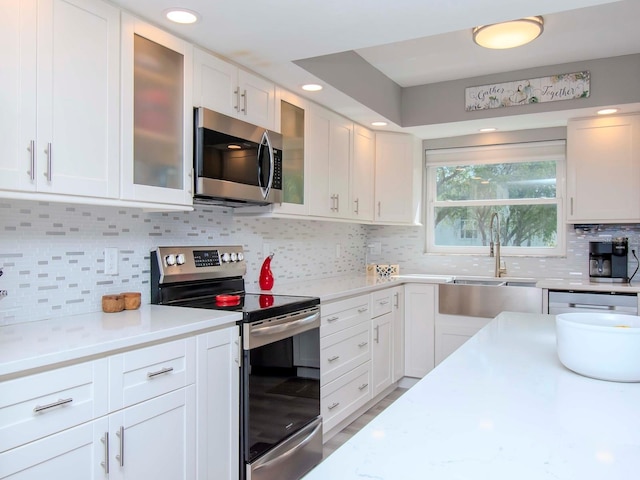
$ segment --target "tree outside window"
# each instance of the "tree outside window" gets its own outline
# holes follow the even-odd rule
[[[484,158],[476,162],[470,161],[469,155],[464,155],[465,163],[454,163],[450,161],[440,164],[428,165],[428,182],[427,191],[431,192],[428,208],[428,250],[445,252],[474,253],[489,245],[491,238],[489,229],[491,216],[495,212],[500,216],[500,239],[506,253],[530,254],[559,254],[562,247],[558,242],[562,237],[562,216],[560,212],[561,199],[557,180],[564,167],[564,155],[557,155],[551,159],[545,154],[539,161],[529,155],[524,162],[521,158],[508,159],[508,153],[503,150],[499,152],[500,161]]]

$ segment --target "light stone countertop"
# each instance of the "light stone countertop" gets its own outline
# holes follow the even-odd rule
[[[276,283],[271,291],[266,293],[289,295],[316,296],[320,298],[322,302],[327,302],[374,291],[401,285],[409,281],[415,283],[444,283],[452,281],[454,277],[445,275],[433,275],[425,274],[405,276],[401,275],[383,278],[361,275],[349,275],[313,280],[300,281],[293,283]]]
[[[499,278],[491,277],[428,274],[416,273],[410,273],[384,278],[368,276],[364,274],[349,275],[312,280],[308,280],[286,283],[277,281],[273,289],[267,293],[289,295],[315,296],[320,297],[321,302],[327,302],[391,287],[409,283],[424,283],[437,284],[451,282],[455,279],[478,279],[513,281],[534,281],[536,287],[558,290],[574,290],[600,292],[611,292],[640,293],[640,282],[631,284],[625,283],[597,283],[582,279],[540,279],[513,277],[503,277]]]
[[[593,282],[583,279],[541,279],[536,284],[537,287],[553,290],[572,290],[596,292],[608,292],[631,293],[640,293],[640,281],[636,281],[631,283],[604,283]]]
[[[63,317],[0,327],[0,380],[24,372],[67,362],[109,354],[119,350],[129,349],[151,343],[232,325],[242,318],[242,313],[190,308],[153,305],[143,305],[137,310],[127,310],[117,313],[106,313],[100,312]]]
[[[637,478],[640,471],[640,383],[617,383],[591,379],[571,372],[560,363],[556,354],[554,316],[505,312],[501,314],[307,475],[304,480],[353,479],[404,480],[408,479],[473,480],[624,480]]]

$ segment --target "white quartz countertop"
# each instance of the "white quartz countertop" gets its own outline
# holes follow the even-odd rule
[[[57,318],[0,327],[0,381],[3,377],[64,362],[75,361],[164,340],[230,325],[241,319],[241,313],[189,308],[154,305],[143,305],[137,310],[127,310],[117,313],[104,313],[100,312]]]
[[[348,479],[527,480],[611,480],[634,479],[640,477],[640,383],[617,383],[591,379],[571,372],[560,363],[556,354],[554,316],[533,314],[502,313],[307,475],[304,480]]]
[[[428,283],[435,284],[452,282],[456,279],[478,280],[482,279],[497,280],[493,277],[446,275],[422,273],[408,273],[384,278],[369,276],[362,274],[350,275],[292,282],[278,282],[270,292],[262,292],[267,293],[287,295],[316,296],[320,298],[323,303],[343,298],[367,293],[385,288],[408,283]],[[559,290],[572,290],[609,292],[640,293],[640,283],[597,283],[582,279],[540,279],[513,277],[502,277],[498,280],[511,281],[531,281],[536,287]]]
[[[535,285],[540,288],[545,288],[553,290],[571,290],[599,292],[640,293],[640,282],[626,283],[603,283],[593,282],[583,279],[541,279]]]
[[[303,281],[299,281],[295,283],[277,283],[271,291],[266,293],[289,295],[315,296],[320,298],[321,302],[325,302],[366,293],[403,284],[409,281],[423,283],[444,283],[452,281],[454,277],[445,275],[430,275],[428,274],[391,276],[385,278],[362,275],[350,275]]]

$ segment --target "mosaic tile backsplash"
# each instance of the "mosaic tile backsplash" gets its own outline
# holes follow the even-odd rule
[[[431,255],[423,253],[424,227],[369,226],[321,221],[234,216],[231,210],[198,206],[194,212],[176,213],[148,213],[137,209],[0,200],[0,267],[3,271],[0,281],[0,290],[7,290],[8,296],[0,298],[0,325],[34,321],[52,317],[100,311],[102,295],[130,291],[141,291],[143,303],[149,303],[149,252],[158,245],[243,245],[248,269],[246,278],[247,290],[256,290],[259,271],[266,252],[275,252],[272,267],[277,284],[365,272],[365,263],[398,264],[401,272],[468,275],[492,275],[494,262],[487,256],[452,255]],[[562,258],[505,257],[509,275],[527,277],[588,277],[588,241],[599,237],[626,236],[637,253],[640,242],[640,225],[608,227],[596,232],[575,232],[572,227],[567,227],[567,256]],[[104,274],[103,249],[114,246],[119,252],[118,275]],[[375,256],[367,245],[380,242],[382,252]],[[630,254],[629,274],[637,264]],[[340,245],[340,257],[336,256],[336,245]]]
[[[277,283],[291,282],[301,279],[325,278],[363,271],[366,240],[366,227],[359,225],[318,221],[279,219],[233,216],[230,210],[199,207],[194,212],[166,213],[148,213],[137,209],[0,200],[0,267],[4,270],[0,280],[0,290],[8,290],[8,296],[0,299],[0,325],[4,325],[66,315],[101,311],[101,295],[131,291],[141,291],[143,303],[149,303],[149,252],[158,245],[243,245],[247,263],[246,290],[258,289],[257,280],[266,249],[276,254],[271,266]],[[104,274],[104,247],[115,247],[119,250],[118,275]],[[336,258],[336,244],[340,244],[340,257]]]

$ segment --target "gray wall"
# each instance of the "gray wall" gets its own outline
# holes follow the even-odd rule
[[[640,54],[629,55],[527,69],[491,75],[410,87],[402,88],[368,63],[354,51],[340,53],[296,61],[295,63],[371,109],[403,127],[430,125],[499,117],[586,108],[606,105],[635,103],[640,101]],[[591,94],[588,98],[465,112],[465,88],[474,86],[542,77],[556,74],[577,72],[587,70],[591,72]]]
[[[404,88],[402,98],[402,126],[407,127],[527,114],[583,108],[605,105],[633,103],[640,101],[640,54],[636,54],[588,61],[534,68],[492,75]],[[587,98],[474,111],[469,112],[465,111],[465,88],[474,86],[548,76],[556,74],[577,72],[587,70],[591,72],[591,95]]]

